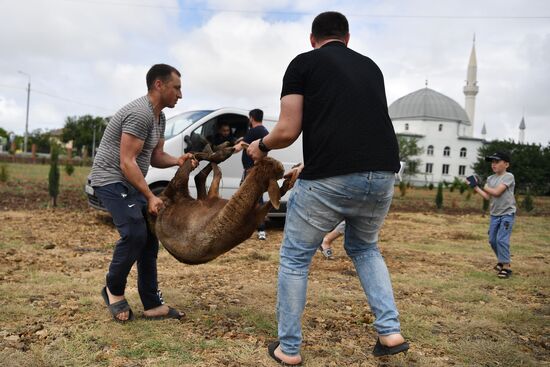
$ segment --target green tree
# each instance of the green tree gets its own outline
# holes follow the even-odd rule
[[[485,162],[484,157],[498,151],[504,151],[509,153],[511,157],[511,162],[508,171],[514,174],[516,185],[516,192],[526,193],[529,189],[533,194],[544,195],[550,195],[550,143],[545,147],[539,144],[518,144],[511,140],[507,141],[499,141],[497,140],[483,146],[478,150],[478,160],[473,167],[475,172],[485,180],[489,175],[493,174],[490,162]]]
[[[400,181],[399,186],[399,188],[401,196],[402,197],[406,195],[407,186],[404,181]]]
[[[106,126],[106,120],[101,117],[94,117],[90,115],[86,115],[78,117],[74,116],[66,119],[61,139],[66,143],[72,140],[73,144],[77,151],[81,151],[82,147],[86,146],[88,152],[92,152],[93,135],[94,127],[96,132],[95,141],[97,146],[102,136]]]
[[[38,154],[39,153],[46,153],[50,152],[51,139],[51,135],[49,131],[44,131],[40,129],[37,129],[32,131],[29,135],[28,140],[28,147],[32,146],[32,144],[36,144]]]
[[[2,128],[0,128],[0,137],[8,138],[8,134],[6,130]]]
[[[48,188],[52,207],[56,207],[57,203],[57,199],[59,192],[60,174],[58,164],[59,151],[59,147],[56,143],[52,143],[51,148],[51,156],[50,169],[48,177]]]
[[[70,176],[74,173],[74,167],[71,163],[67,162],[65,166],[65,171],[69,177]]]
[[[423,153],[423,148],[418,146],[418,138],[409,136],[401,135],[397,135],[398,142],[399,146],[399,156],[401,161],[405,162],[405,167],[404,174],[410,176],[420,173],[419,169],[421,162],[420,158],[415,158]]]
[[[3,165],[0,165],[0,182],[7,182],[9,178],[9,174],[7,166],[5,164],[1,164]]]
[[[486,199],[483,199],[482,205],[482,209],[485,214],[489,208],[490,201]]]
[[[443,187],[442,183],[439,183],[438,186],[435,202],[438,209],[441,209],[443,206]]]
[[[528,212],[532,211],[534,208],[533,200],[531,195],[529,191],[527,191],[527,193],[524,198],[522,202],[522,208],[526,210]]]

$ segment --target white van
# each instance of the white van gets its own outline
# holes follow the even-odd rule
[[[189,111],[179,114],[167,119],[165,133],[164,151],[174,156],[179,156],[190,150],[193,135],[198,134],[205,138],[209,138],[215,134],[220,123],[227,123],[230,127],[234,136],[238,138],[243,137],[249,128],[248,110],[229,108],[222,108],[215,110],[203,110]],[[219,165],[222,172],[222,179],[220,185],[220,196],[228,200],[238,188],[243,174],[241,159],[242,152],[238,152]],[[301,136],[290,146],[284,149],[270,151],[269,156],[279,160],[287,171],[294,165],[303,161],[302,154],[302,141]],[[150,167],[145,179],[153,193],[158,194],[163,190],[174,176],[179,167],[173,167],[161,169]],[[93,193],[93,188],[87,183],[86,188],[89,204],[96,209],[105,210],[99,200]],[[274,217],[284,217],[286,212],[286,203],[289,192],[281,199],[280,209],[271,211],[267,216]],[[208,162],[201,162],[199,167],[192,171],[189,183],[190,194],[196,197],[196,190],[193,178]],[[271,131],[277,121],[274,119],[264,118],[263,123],[267,130]],[[209,185],[212,179],[211,173],[206,185]]]

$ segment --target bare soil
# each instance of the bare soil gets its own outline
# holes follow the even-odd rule
[[[282,239],[282,230],[272,225],[266,242],[251,238],[229,253],[206,265],[188,266],[179,263],[162,249],[159,258],[159,279],[167,302],[187,313],[185,320],[153,323],[139,320],[128,326],[113,323],[101,300],[99,293],[117,235],[108,215],[89,209],[52,209],[10,210],[0,212],[1,233],[0,260],[1,305],[0,356],[9,365],[104,365],[127,366],[187,365],[208,366],[272,366],[264,346],[276,337],[275,305],[278,249]],[[308,302],[303,322],[304,336],[303,354],[308,366],[397,366],[500,365],[501,361],[516,361],[518,366],[550,362],[548,331],[548,249],[543,248],[518,256],[517,276],[508,283],[496,278],[490,269],[494,262],[487,248],[472,245],[484,241],[483,233],[464,231],[464,227],[486,226],[482,217],[400,213],[391,213],[382,233],[381,246],[393,279],[396,299],[402,316],[403,330],[413,347],[407,355],[377,360],[369,354],[377,338],[372,326],[373,316],[364,297],[353,266],[343,251],[341,242],[335,243],[336,261],[327,261],[320,254],[314,258],[310,274]],[[129,279],[128,297],[137,315],[141,313],[134,270]],[[414,243],[422,243],[432,249],[415,248]],[[463,245],[463,249],[455,249],[447,243]]]

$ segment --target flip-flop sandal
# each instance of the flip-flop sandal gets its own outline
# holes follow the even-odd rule
[[[274,353],[276,349],[280,344],[280,342],[278,341],[273,341],[275,342],[271,342],[268,346],[268,353],[270,357],[278,363],[283,366],[302,366],[303,361],[297,364],[289,364],[284,362],[274,354]]]
[[[507,269],[503,268],[503,270],[502,268],[498,274],[497,273],[498,278],[502,279],[506,279],[510,278],[512,274],[512,270],[511,269]]]
[[[375,357],[379,357],[397,354],[402,352],[406,352],[409,348],[409,344],[406,342],[404,342],[398,345],[391,347],[385,346],[381,344],[379,338],[372,352]]]
[[[116,322],[123,323],[134,320],[134,315],[127,301],[123,300],[110,304],[106,289],[106,287],[103,287],[101,294],[104,301],[107,307],[113,318]],[[117,315],[123,312],[129,311],[129,316],[127,320],[122,320],[116,317]]]
[[[143,319],[148,320],[158,320],[171,319],[175,319],[179,320],[186,315],[175,309],[176,308],[169,307],[169,312],[165,315],[153,316],[149,316],[143,315]]]

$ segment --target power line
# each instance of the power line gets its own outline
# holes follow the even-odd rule
[[[91,107],[102,110],[109,111],[113,111],[113,109],[103,107],[78,101],[63,97],[54,95],[50,93],[34,89],[33,88],[33,92],[36,93],[44,95],[61,100],[63,100],[71,103],[78,104],[84,106]]]
[[[86,103],[71,99],[64,97],[58,96],[51,93],[35,89],[32,89],[32,92],[35,93],[47,96],[53,98],[76,104],[80,105],[94,108],[106,111],[113,111],[113,109]],[[26,88],[7,85],[0,84],[0,87],[22,90],[26,90]]]
[[[220,12],[250,14],[262,14],[285,15],[293,16],[314,15],[318,13],[312,12],[282,11],[270,10],[257,10],[239,9],[217,8],[183,7],[163,5],[155,5],[143,3],[116,1],[84,0],[60,0],[66,2],[88,4],[93,4],[111,6],[116,6],[135,7],[161,9],[169,10],[205,12]],[[512,16],[504,15],[430,15],[380,14],[361,13],[355,13],[348,16],[351,17],[401,19],[445,19],[500,20],[543,20],[550,19],[550,15],[510,15]]]

